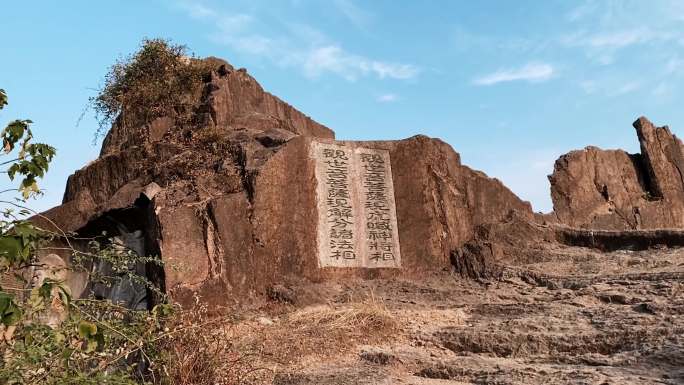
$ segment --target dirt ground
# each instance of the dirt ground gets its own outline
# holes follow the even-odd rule
[[[582,248],[563,247],[546,251],[537,263],[507,268],[504,279],[494,282],[472,282],[443,271],[420,281],[398,280],[349,281],[293,287],[283,295],[276,295],[283,303],[266,302],[242,314],[233,326],[235,349],[254,353],[253,370],[244,375],[245,382],[286,385],[313,384],[678,384],[684,384],[684,249],[666,249],[604,253]]]

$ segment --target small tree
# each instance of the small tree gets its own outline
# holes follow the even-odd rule
[[[157,347],[164,339],[161,321],[172,310],[166,305],[157,306],[153,312],[135,312],[107,301],[88,299],[72,299],[68,288],[64,282],[48,278],[32,288],[25,274],[30,268],[37,267],[39,250],[50,248],[49,244],[57,237],[68,239],[71,235],[42,230],[25,218],[36,213],[25,206],[27,200],[41,193],[37,180],[43,177],[55,154],[55,149],[47,144],[34,143],[29,120],[14,120],[2,131],[3,155],[12,158],[1,163],[8,166],[7,173],[10,181],[20,180],[18,187],[4,189],[3,193],[18,193],[14,199],[0,200],[7,207],[0,211],[0,277],[14,277],[19,284],[14,287],[0,287],[0,384],[135,384],[154,375],[155,363],[160,352]],[[94,239],[89,242],[89,250],[84,251],[69,247],[74,260],[81,261],[97,259],[110,261],[124,267],[140,258],[129,250],[123,250],[117,245],[104,246]],[[53,308],[56,303],[65,311],[65,317],[51,327],[42,323],[40,316]],[[0,109],[7,105],[7,96],[4,90],[0,90]],[[144,258],[145,263],[153,259]],[[27,295],[16,295],[25,291]]]
[[[2,155],[13,159],[2,162],[1,165],[9,165],[7,172],[10,181],[21,178],[18,188],[10,187],[1,191],[4,193],[18,192],[20,197],[9,200],[5,199],[0,201],[6,208],[2,210],[0,224],[0,269],[3,274],[13,274],[34,264],[37,249],[45,237],[41,231],[23,218],[31,212],[22,205],[27,199],[41,193],[36,180],[43,177],[55,154],[55,149],[51,146],[41,143],[33,143],[33,135],[30,128],[31,120],[26,119],[11,121],[0,134],[2,141]],[[0,324],[5,329],[5,339],[10,337],[17,323],[21,320],[23,312],[17,304],[13,295],[0,286]],[[5,91],[0,88],[0,111],[7,105],[8,99]]]

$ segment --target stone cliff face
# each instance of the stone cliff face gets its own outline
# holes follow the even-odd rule
[[[192,208],[195,202],[167,207],[159,197],[154,202],[160,209],[159,218],[162,231],[162,257],[168,265],[186,265],[191,261],[192,275],[181,269],[179,273],[167,273],[166,285],[178,300],[198,291],[208,297],[218,288],[226,294],[257,290],[291,279],[305,278],[315,281],[352,276],[368,278],[401,274],[409,276],[450,267],[449,253],[470,238],[476,225],[498,221],[515,209],[528,217],[532,217],[530,204],[522,201],[499,182],[461,165],[459,157],[448,145],[438,140],[420,136],[398,141],[362,142],[363,147],[388,150],[390,154],[402,257],[402,269],[366,269],[318,268],[316,237],[317,232],[316,189],[313,160],[308,156],[312,141],[321,139],[299,135],[291,139],[266,161],[254,176],[248,188],[208,198],[204,214]],[[178,228],[196,229],[192,234],[178,234]],[[189,259],[189,240],[195,240]]]
[[[521,200],[497,180],[462,165],[458,153],[441,140],[420,136],[394,141],[350,142],[334,141],[334,133],[262,89],[250,75],[218,59],[209,59],[216,69],[204,80],[202,95],[197,95],[191,124],[183,123],[173,115],[158,118],[142,126],[130,127],[117,120],[104,141],[100,157],[69,177],[62,204],[34,219],[42,226],[94,237],[104,231],[121,239],[135,239],[135,250],[162,258],[164,269],[154,265],[136,267],[178,302],[190,303],[194,294],[213,304],[227,304],[247,294],[262,293],[271,285],[302,279],[316,281],[346,277],[417,276],[430,271],[454,268],[464,275],[479,278],[495,275],[491,265],[535,260],[540,245],[554,243],[558,237],[541,216],[534,217],[530,204]],[[634,123],[643,153],[634,155],[618,150],[605,151],[594,147],[568,153],[558,160],[550,177],[555,212],[545,217],[565,226],[619,230],[684,226],[684,146],[666,127],[656,128],[643,117]],[[386,152],[390,159],[402,268],[319,268],[319,208],[314,143]],[[110,293],[88,282],[87,275],[67,277],[75,295],[94,293],[107,297]],[[152,294],[129,293],[138,303],[153,304]]]
[[[629,154],[620,150],[602,150],[595,147],[590,147],[564,155],[556,161],[553,174],[549,177],[555,215],[560,223],[573,227],[622,230],[626,229],[679,228],[684,226],[684,147],[680,139],[673,135],[667,127],[656,127],[643,116],[633,123],[641,146],[641,154]]]
[[[159,118],[142,127],[126,127],[117,121],[106,138],[99,158],[76,172],[69,178],[62,205],[43,213],[52,223],[36,218],[45,227],[55,226],[84,235],[98,234],[104,230],[116,235],[122,227],[141,236],[145,253],[159,256],[166,263],[162,272],[148,266],[148,273],[176,300],[186,303],[197,293],[211,303],[226,304],[242,294],[263,292],[269,285],[293,279],[318,280],[351,276],[413,275],[450,267],[450,253],[471,238],[476,226],[501,220],[514,211],[527,218],[532,219],[531,206],[517,197],[500,182],[460,164],[460,156],[443,141],[422,136],[396,141],[362,142],[362,146],[389,151],[394,184],[398,229],[402,252],[402,269],[367,269],[319,268],[316,253],[317,212],[314,164],[309,150],[313,141],[333,142],[334,133],[265,91],[243,70],[235,70],[225,62],[216,60],[216,69],[206,81],[203,92],[196,104],[195,127],[177,125],[173,116]]]

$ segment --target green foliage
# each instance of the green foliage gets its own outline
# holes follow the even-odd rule
[[[1,134],[4,155],[12,155],[14,159],[1,163],[5,165],[10,165],[7,171],[10,181],[19,175],[23,177],[18,190],[21,194],[22,198],[26,199],[39,192],[36,178],[42,178],[55,153],[55,149],[45,144],[37,143],[32,143],[33,135],[29,127],[32,122],[28,120],[14,120],[8,124]],[[20,219],[11,209],[7,208],[1,213],[5,220],[0,220],[0,273],[13,273],[30,265],[35,257],[35,252],[43,240],[48,238],[30,223]],[[0,326],[5,330],[20,323],[25,312],[22,307],[9,292],[2,291],[0,286]],[[0,109],[4,108],[8,102],[7,93],[0,88]],[[21,210],[18,215],[25,215],[27,211]],[[6,205],[12,203],[3,201]],[[10,189],[3,192],[15,191]],[[13,154],[16,148],[16,155]]]
[[[3,346],[0,342],[0,354],[4,361],[0,365],[0,384],[116,384],[159,383],[158,373],[166,358],[160,346],[172,336],[166,328],[166,320],[175,314],[173,307],[166,304],[156,305],[152,311],[134,311],[108,301],[91,298],[73,299],[65,283],[46,278],[41,285],[31,289],[30,295],[25,301],[15,302],[10,299],[10,310],[17,309],[21,312],[11,324],[18,324],[12,344]],[[104,245],[99,241],[92,240],[88,251],[72,250],[74,256],[72,269],[76,270],[94,261],[112,261],[117,264],[113,268],[115,276],[97,276],[90,279],[113,284],[130,276],[116,273],[137,262],[152,259],[139,256],[116,245]],[[55,310],[55,303],[66,310],[64,320],[51,328],[40,322],[40,316]],[[0,295],[0,310],[4,303]]]
[[[46,144],[38,143],[32,143],[33,135],[30,128],[31,120],[26,119],[24,120],[15,120],[9,123],[6,127],[0,134],[2,141],[3,150],[4,155],[10,155],[17,149],[17,153],[14,159],[2,163],[2,164],[11,164],[7,172],[11,181],[18,175],[23,177],[19,186],[23,199],[27,199],[31,196],[38,194],[39,190],[36,179],[43,177],[56,152],[54,148]],[[0,109],[7,104],[7,96],[4,90],[0,90]]]
[[[43,177],[55,154],[55,149],[46,144],[32,143],[31,120],[14,120],[1,133],[4,155],[12,155],[13,159],[2,164],[10,166],[7,172],[10,180],[23,177],[19,189],[8,189],[3,192],[20,192],[21,199],[1,201],[4,205],[16,207],[4,209],[0,214],[0,272],[3,279],[12,275],[23,285],[10,290],[0,287],[0,384],[135,384],[141,381],[155,381],[153,367],[160,357],[158,345],[167,335],[163,328],[163,320],[170,315],[169,307],[159,307],[152,312],[128,310],[110,302],[91,299],[73,299],[65,282],[45,277],[39,285],[29,284],[27,277],[38,261],[38,251],[46,247],[55,236],[64,237],[63,233],[57,234],[42,230],[23,218],[33,212],[19,203],[40,192],[35,180]],[[72,248],[74,269],[98,259],[112,264],[116,277],[99,277],[112,283],[117,279],[133,278],[128,266],[140,262],[148,262],[157,259],[139,257],[135,253],[109,241],[104,244],[98,240],[92,240],[86,252]],[[0,89],[0,109],[8,103],[6,93]],[[152,288],[151,283],[146,282],[147,287]]]
[[[9,295],[8,293],[0,292],[0,323],[6,326],[12,326],[17,324],[21,320],[23,313],[22,309],[19,306],[14,300],[13,296]]]
[[[39,193],[39,189],[35,178],[42,178],[48,169],[48,166],[55,154],[55,149],[48,145],[40,143],[35,144],[29,144],[22,148],[18,161],[11,166],[8,170],[8,176],[12,181],[17,174],[25,176],[20,185],[20,189],[25,199],[34,194]]]
[[[50,235],[42,231],[29,222],[21,220],[13,220],[11,221],[0,221],[0,267],[8,268],[10,267],[19,268],[23,268],[31,263],[36,251],[40,245],[50,240]]]
[[[159,347],[161,342],[168,338],[169,334],[162,326],[167,319],[158,312],[132,311],[117,306],[109,302],[96,300],[75,300],[71,305],[70,317],[55,329],[38,323],[27,324],[15,338],[14,344],[5,354],[5,362],[0,368],[0,384],[76,384],[80,385],[160,383],[160,378],[154,374],[163,357],[163,352]]]
[[[164,39],[145,39],[137,52],[116,62],[110,69],[106,76],[97,96],[90,99],[100,124],[97,135],[103,135],[116,118],[120,119],[119,123],[125,126],[139,126],[161,116],[174,116],[182,122],[190,119],[193,106],[191,96],[200,91],[202,78],[209,73],[209,66],[204,62],[188,56],[186,46],[176,45]]]

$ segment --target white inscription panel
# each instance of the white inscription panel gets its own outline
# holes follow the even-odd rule
[[[361,147],[346,143],[338,144],[313,142],[311,153],[316,165],[318,220],[318,258],[320,267],[347,267],[388,268],[401,267],[400,252],[391,166],[388,151]]]

